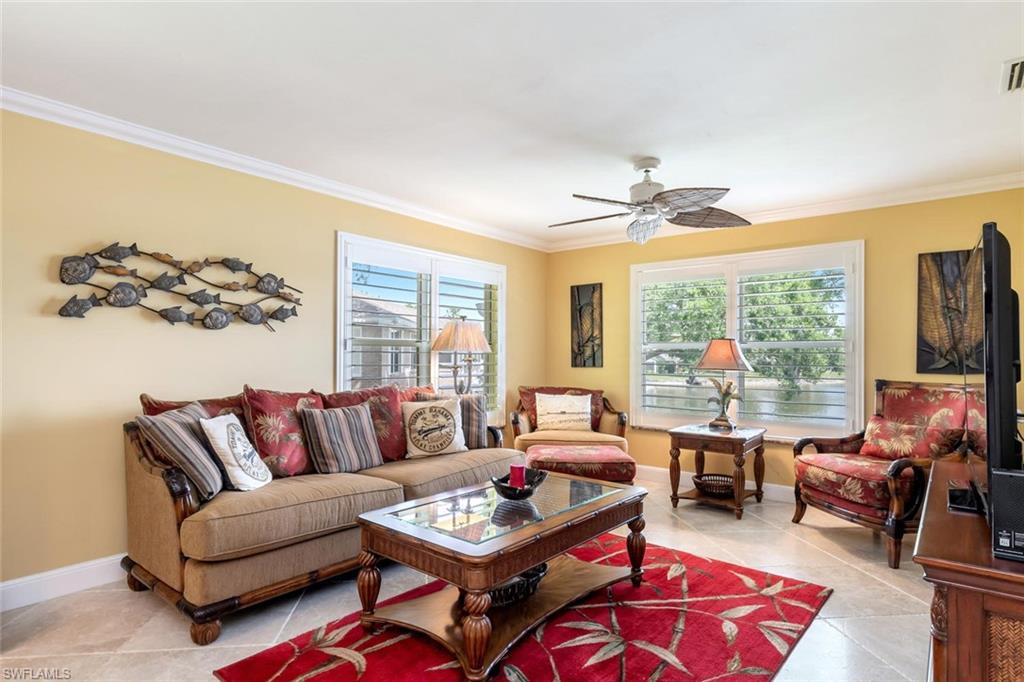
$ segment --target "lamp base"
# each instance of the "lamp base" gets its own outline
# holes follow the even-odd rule
[[[732,419],[726,415],[720,415],[709,422],[709,427],[714,429],[731,431],[731,430],[735,429],[736,425]]]

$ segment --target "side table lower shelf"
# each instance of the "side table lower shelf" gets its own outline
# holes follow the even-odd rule
[[[737,513],[738,518],[742,516],[743,507],[737,507],[734,496],[724,497],[720,497],[707,495],[694,488],[678,495],[678,499],[692,500],[700,504],[722,508],[731,510]],[[757,490],[752,487],[747,487],[744,492],[743,499],[757,496]]]

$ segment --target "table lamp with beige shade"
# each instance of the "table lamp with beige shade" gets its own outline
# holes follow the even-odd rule
[[[753,369],[744,356],[736,340],[731,338],[717,338],[709,341],[701,357],[695,366],[697,369],[745,372]],[[735,424],[727,413],[730,403],[734,400],[742,400],[738,393],[738,389],[732,379],[721,382],[713,378],[709,378],[718,391],[720,395],[708,399],[708,403],[717,403],[721,409],[718,416],[709,423],[712,428],[731,430],[735,428]]]
[[[438,352],[450,352],[454,354],[453,363],[449,367],[452,373],[453,386],[457,394],[467,394],[471,388],[472,380],[473,353],[491,353],[492,350],[484,334],[482,324],[475,322],[467,322],[464,316],[457,319],[449,320],[441,330],[431,344],[431,351]],[[459,373],[460,367],[458,357],[459,352],[467,354],[464,361],[467,367],[468,382],[462,383],[459,379]]]

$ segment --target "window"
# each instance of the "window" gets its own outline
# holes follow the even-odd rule
[[[862,427],[863,393],[861,320],[863,243],[849,242],[731,256],[636,265],[632,267],[631,404],[634,426],[660,428],[711,418],[713,410],[706,400],[716,393],[708,378],[737,380],[742,398],[733,414],[743,424],[765,426],[773,436],[791,437],[808,434],[849,433]],[[754,371],[744,373],[697,371],[695,366],[709,338],[736,337]]]
[[[343,391],[392,383],[407,387],[432,383],[441,390],[452,390],[451,353],[431,354],[430,342],[447,321],[462,317],[481,324],[493,352],[473,356],[471,390],[486,393],[492,423],[503,424],[504,402],[504,305],[505,267],[367,238],[339,233],[339,314],[337,386]],[[466,354],[459,354],[460,380],[468,381],[465,366]]]

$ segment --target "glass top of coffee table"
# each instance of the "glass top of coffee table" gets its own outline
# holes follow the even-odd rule
[[[493,486],[488,484],[470,492],[463,492],[392,512],[388,515],[403,522],[473,544],[479,544],[622,490],[622,486],[604,485],[599,481],[579,480],[549,475],[528,499],[519,501],[507,500],[499,496]]]

